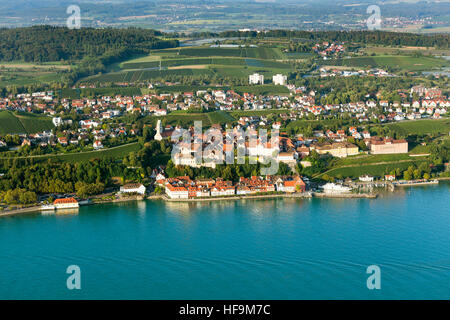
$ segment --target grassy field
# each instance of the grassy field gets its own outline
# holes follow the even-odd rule
[[[249,67],[268,68],[287,69],[291,69],[291,65],[289,64],[271,60],[265,60],[249,58],[185,58],[183,59],[179,59],[143,62],[126,62],[122,64],[122,69],[125,70],[156,69],[162,68],[167,69],[174,69],[175,67],[179,67],[192,68],[192,66],[237,66],[241,67],[245,66]],[[184,68],[177,68],[182,69]]]
[[[252,58],[272,60],[277,60],[284,59],[287,57],[277,48],[262,47],[254,48],[222,48],[200,47],[193,47],[191,48],[182,48],[178,49],[178,55],[183,56],[208,57],[239,57]]]
[[[261,67],[251,66],[241,66],[231,65],[227,66],[223,65],[186,65],[179,68],[174,66],[172,69],[152,70],[147,69],[137,70],[127,70],[103,74],[89,77],[79,81],[84,83],[101,82],[126,83],[143,81],[174,76],[203,76],[223,78],[243,79],[247,80],[249,75],[256,72],[264,75],[267,79],[271,79],[272,76],[276,74],[286,74],[291,70],[285,64],[283,68],[262,66]],[[274,65],[279,62],[264,62],[264,65]]]
[[[297,60],[301,60],[309,58],[312,56],[312,53],[304,52],[288,52],[290,53],[285,53],[286,57],[289,59]]]
[[[134,87],[108,87],[104,88],[95,88],[73,89],[64,89],[57,91],[58,95],[63,98],[78,99],[84,97],[92,98],[99,95],[112,96],[118,95],[129,96],[138,95],[142,94],[141,89]]]
[[[394,131],[403,136],[410,134],[437,134],[439,133],[444,134],[448,134],[450,131],[450,119],[427,119],[425,120],[406,121],[398,123],[392,123],[386,124],[390,129]]]
[[[128,82],[126,83],[144,81],[153,79],[162,78],[169,76],[185,76],[204,75],[211,76],[215,73],[208,69],[202,69],[198,70],[194,69],[182,69],[178,70],[146,70],[132,71],[116,72],[93,76],[81,80],[82,83],[91,82],[108,82],[121,83]]]
[[[386,55],[399,54],[403,53],[410,54],[417,52],[419,52],[425,55],[430,55],[428,54],[437,55],[450,55],[450,50],[446,49],[436,49],[432,47],[417,47],[407,46],[401,47],[379,46],[368,46],[362,50],[369,55],[373,53],[380,55]]]
[[[216,111],[214,112],[208,113],[208,117],[211,124],[221,124],[230,123],[235,121],[235,118],[233,117],[228,113],[224,111]]]
[[[61,64],[57,62],[54,63],[38,64],[19,62],[0,62],[0,87],[6,87],[12,85],[25,85],[43,83],[48,83],[60,80],[64,70],[68,70],[70,66]]]
[[[347,59],[338,59],[318,61],[319,64],[333,66],[343,66],[359,68],[369,68],[367,67],[376,68],[384,68],[389,67],[397,70],[416,71],[422,71],[449,66],[449,62],[443,59],[427,57],[399,56],[393,55],[388,55],[384,56],[362,57],[355,57]]]
[[[412,164],[418,165],[426,160],[422,158],[418,159],[412,159],[408,161],[398,163],[382,164],[363,164],[353,167],[347,167],[339,168],[326,172],[327,175],[334,177],[338,176],[356,178],[366,174],[380,177],[398,168],[403,171],[407,169]]]
[[[46,161],[49,159],[65,162],[78,162],[87,161],[92,159],[96,159],[111,158],[121,159],[131,152],[137,152],[140,147],[139,143],[133,143],[121,146],[104,150],[96,151],[92,151],[77,153],[71,153],[60,155],[51,155],[35,156],[31,157],[37,162],[42,161]],[[17,157],[20,159],[24,157]]]
[[[84,83],[95,82],[125,82],[129,83],[176,76],[200,76],[239,79],[247,79],[250,74],[257,72],[263,74],[268,80],[272,75],[280,73],[285,74],[293,70],[293,66],[289,63],[279,61],[279,60],[288,61],[286,55],[278,48],[269,47],[247,48],[213,48],[206,46],[200,47],[188,47],[153,51],[147,56],[140,56],[115,64],[109,68],[109,73],[88,77],[80,81]]]
[[[53,126],[51,118],[44,116],[37,115],[28,113],[15,113],[8,111],[0,111],[0,134],[11,134],[28,133],[28,134],[51,130],[55,126]]]
[[[356,156],[339,159],[337,163],[340,166],[350,165],[369,164],[373,164],[383,162],[390,162],[408,160],[412,160],[409,154],[384,154],[380,155],[372,155]]]

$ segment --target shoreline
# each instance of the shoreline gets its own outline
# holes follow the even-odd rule
[[[326,198],[335,199],[339,198],[344,199],[376,199],[379,194],[366,194],[368,193],[358,194],[346,193],[340,194],[309,192],[304,193],[284,194],[262,195],[258,195],[219,197],[204,198],[184,199],[171,199],[164,195],[156,195],[144,197],[144,196],[132,198],[109,200],[94,202],[84,205],[85,206],[90,206],[102,204],[110,204],[149,200],[149,201],[160,200],[168,202],[199,202],[222,201],[251,200],[274,199],[283,199],[287,198],[296,199],[305,199],[318,198],[322,199]],[[22,214],[28,214],[46,212],[56,212],[59,210],[42,210],[42,206],[36,206],[20,209],[16,209],[3,212],[0,212],[0,218],[3,217],[12,216]]]
[[[365,193],[327,193],[309,192],[304,193],[283,194],[263,195],[246,195],[240,196],[218,197],[204,198],[182,199],[171,199],[166,196],[157,196],[148,200],[163,200],[169,202],[203,202],[216,201],[239,200],[247,200],[270,199],[278,199],[276,198],[285,199],[291,198],[302,199],[320,198],[322,199],[327,198],[334,199],[338,198],[345,199],[376,199],[378,196],[378,194]]]
[[[287,198],[296,199],[310,199],[314,198],[323,199],[377,199],[380,195],[377,193],[329,193],[313,192],[312,191],[303,193],[283,194],[255,195],[239,195],[220,197],[197,198],[189,199],[171,199],[164,195],[137,196],[133,197],[110,200],[102,200],[95,202],[91,202],[85,205],[93,206],[92,205],[115,203],[122,203],[135,201],[154,200],[160,200],[168,202],[198,202],[247,200],[272,199],[283,199]],[[41,206],[34,206],[30,207],[5,211],[0,211],[0,218],[22,214],[28,214],[46,212]],[[395,186],[403,186],[407,187],[416,186],[422,186],[435,185],[439,184],[439,181],[446,181],[450,180],[450,177],[435,178],[436,181],[417,183],[405,183],[400,185],[396,184]],[[51,212],[58,212],[55,210]]]
[[[33,207],[24,208],[20,209],[17,209],[5,211],[0,211],[0,218],[2,217],[6,217],[20,214],[31,213],[41,212],[41,206],[35,206]]]

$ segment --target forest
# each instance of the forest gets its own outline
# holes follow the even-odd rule
[[[30,28],[0,29],[0,60],[5,61],[41,62],[58,61],[77,61],[89,56],[93,57],[102,56],[109,52],[114,52],[125,48],[137,51],[147,52],[151,49],[159,49],[177,46],[178,42],[174,40],[167,41],[158,39],[164,34],[157,31],[137,28],[117,29],[108,28],[104,29],[85,28],[77,29],[69,29],[64,27],[44,26],[35,26]]]
[[[34,27],[10,29],[0,29],[0,61],[18,61],[40,63],[60,61],[75,66],[63,76],[62,82],[70,85],[80,78],[106,71],[106,67],[113,63],[127,59],[136,54],[148,54],[150,50],[177,47],[180,43],[176,40],[162,40],[157,37],[164,35],[159,31],[135,28],[117,29],[108,28],[104,29],[85,28],[77,29],[69,29],[64,27],[44,26],[34,26]]]

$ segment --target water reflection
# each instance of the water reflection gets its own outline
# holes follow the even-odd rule
[[[41,216],[71,216],[78,215],[79,213],[79,208],[69,208],[65,209],[60,209],[53,211],[43,211],[41,212]]]

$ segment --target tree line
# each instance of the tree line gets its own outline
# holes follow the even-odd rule
[[[161,40],[158,36],[164,35],[157,31],[137,28],[115,29],[110,28],[102,29],[89,28],[73,29],[51,26],[34,26],[29,28],[0,29],[0,61],[20,61],[38,63],[61,61],[75,66],[61,78],[63,83],[72,84],[81,78],[106,71],[107,66],[113,63],[124,60],[138,54],[147,54],[153,49],[162,49],[175,47],[179,45],[178,40]]]
[[[23,160],[13,159],[3,160],[0,164],[0,169],[6,172],[4,176],[0,178],[0,191],[5,195],[8,191],[15,190],[24,190],[38,194],[61,193],[78,193],[81,197],[89,195],[101,193],[106,186],[112,186],[112,177],[121,177],[125,180],[128,177],[123,177],[126,168],[123,164],[116,162],[112,159],[95,159],[88,161],[72,163],[66,162],[66,163],[51,161],[34,163],[32,159]],[[14,198],[14,194],[10,195]]]
[[[285,38],[294,39],[296,38],[304,40],[342,42],[354,42],[364,44],[377,44],[393,46],[422,46],[444,48],[449,48],[450,39],[450,35],[446,34],[436,34],[428,35],[409,33],[378,31],[312,31],[290,30],[271,30],[266,32],[248,31],[226,31],[215,34],[218,37],[261,38]]]
[[[178,45],[178,41],[174,40],[167,41],[159,39],[158,36],[164,35],[160,32],[152,30],[135,28],[117,29],[110,28],[102,29],[89,28],[73,29],[46,25],[11,29],[4,28],[0,29],[0,60],[9,61],[41,62],[58,61],[75,61],[80,60],[88,56],[101,56],[113,51],[126,48],[147,51],[150,49],[159,49],[171,47]]]

